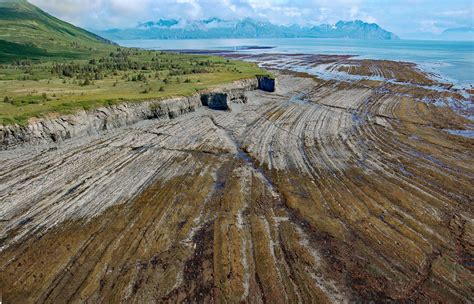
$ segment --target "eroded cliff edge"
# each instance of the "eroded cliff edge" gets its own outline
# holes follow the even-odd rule
[[[204,105],[209,105],[203,101],[218,95],[221,99],[220,109],[229,109],[231,103],[246,103],[245,92],[260,89],[260,82],[265,81],[266,77],[257,77],[259,78],[245,79],[211,89],[200,91],[190,96],[170,98],[163,100],[151,100],[140,102],[131,102],[103,107],[88,111],[82,110],[70,115],[65,115],[52,118],[44,118],[32,119],[27,126],[15,125],[0,126],[0,149],[7,149],[26,144],[37,144],[51,142],[59,142],[70,138],[95,134],[133,124],[143,120],[175,118],[185,113],[192,112]]]

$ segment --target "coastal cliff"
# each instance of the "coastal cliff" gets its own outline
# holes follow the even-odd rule
[[[143,120],[156,119],[173,119],[185,113],[192,112],[203,105],[202,101],[207,96],[218,94],[224,96],[225,109],[229,108],[231,103],[246,103],[246,98],[244,93],[251,90],[256,90],[259,86],[259,79],[253,78],[238,81],[211,89],[201,91],[186,97],[178,97],[161,100],[151,100],[140,102],[131,102],[99,108],[89,111],[83,110],[73,114],[49,118],[40,118],[32,120],[26,125],[0,125],[0,149],[8,149],[19,145],[30,144],[37,144],[51,142],[59,142],[70,138],[95,134],[133,124]]]

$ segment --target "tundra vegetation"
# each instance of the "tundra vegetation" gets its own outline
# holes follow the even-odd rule
[[[189,95],[197,91],[220,84],[254,76],[263,72],[254,64],[228,60],[222,58],[196,55],[185,55],[116,47],[108,53],[88,59],[70,60],[47,60],[35,61],[18,59],[11,63],[0,65],[0,96],[3,96],[0,103],[0,124],[24,124],[32,117],[38,117],[53,113],[65,114],[82,109],[88,110],[96,107],[128,101],[139,101],[164,98],[181,95]]]

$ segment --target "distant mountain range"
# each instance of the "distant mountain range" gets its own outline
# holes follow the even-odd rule
[[[441,34],[441,38],[447,40],[474,40],[474,27],[462,27],[458,28],[453,28],[447,29]]]
[[[340,38],[361,39],[382,40],[399,39],[398,36],[385,30],[375,23],[367,23],[359,20],[351,21],[340,21],[333,25],[326,24],[315,26],[302,26],[294,25],[288,26],[276,25],[269,22],[263,22],[248,18],[237,20],[224,20],[217,18],[211,18],[204,20],[195,20],[161,19],[157,21],[150,21],[139,24],[137,27],[124,29],[113,29],[95,32],[106,38],[113,40],[150,39],[209,39],[232,38]]]

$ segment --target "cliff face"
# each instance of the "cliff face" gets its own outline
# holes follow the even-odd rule
[[[7,149],[20,145],[62,141],[70,138],[93,134],[133,124],[142,120],[153,119],[173,119],[185,113],[192,112],[203,105],[202,101],[204,96],[220,94],[225,97],[224,103],[229,107],[233,103],[246,102],[245,92],[258,89],[258,79],[248,79],[239,81],[212,89],[196,93],[188,97],[180,97],[163,100],[152,100],[138,103],[133,102],[98,108],[91,111],[80,111],[72,115],[67,115],[54,118],[38,119],[25,126],[16,125],[0,126],[0,149]]]

